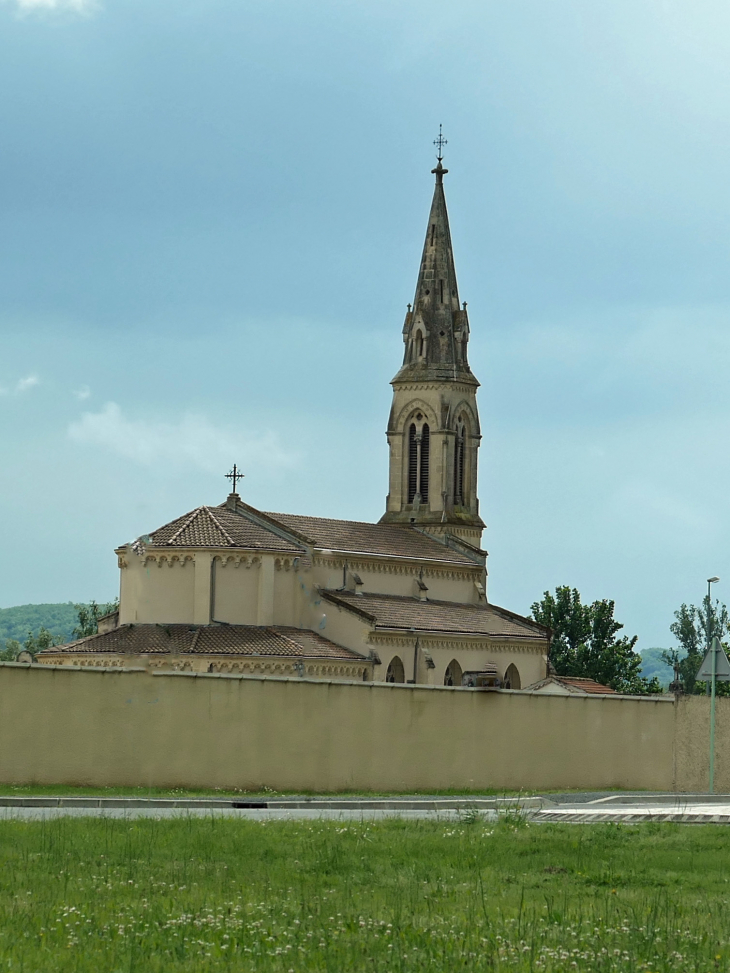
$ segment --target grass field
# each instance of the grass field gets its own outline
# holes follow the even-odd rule
[[[132,820],[96,818],[0,822],[0,969],[29,972],[68,971],[103,973],[210,970],[301,971],[495,971],[716,971],[730,967],[730,833],[722,828],[669,825],[533,826],[510,816],[493,825],[471,815],[456,823],[386,821],[381,823],[265,822],[225,819]]]

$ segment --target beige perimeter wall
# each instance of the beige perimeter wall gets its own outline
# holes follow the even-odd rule
[[[409,791],[454,788],[546,788],[702,790],[707,788],[708,700],[698,696],[674,702],[672,698],[584,697],[405,686],[313,682],[307,680],[183,674],[152,674],[143,670],[103,671],[0,664],[0,783],[48,783],[104,785],[181,786],[320,791],[357,790]],[[730,699],[718,700],[716,790],[730,790],[730,758],[723,758],[730,743]]]

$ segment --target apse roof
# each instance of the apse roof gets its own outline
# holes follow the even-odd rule
[[[187,624],[132,624],[121,626],[110,631],[44,650],[38,655],[79,654],[130,654],[217,655],[315,658],[354,661],[362,661],[362,656],[330,641],[314,631],[283,626],[269,626],[219,625],[198,626]]]
[[[224,506],[200,506],[149,534],[149,542],[143,541],[147,546],[162,547],[234,547],[283,551],[302,553],[302,545],[281,537],[267,528]]]

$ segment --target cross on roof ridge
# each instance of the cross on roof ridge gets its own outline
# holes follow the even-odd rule
[[[244,478],[244,474],[239,471],[237,465],[234,463],[232,470],[227,475],[226,473],[225,477],[232,480],[232,493],[236,494],[236,488],[238,480]]]

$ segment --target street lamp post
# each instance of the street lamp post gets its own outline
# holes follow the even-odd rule
[[[710,733],[709,792],[714,794],[715,733],[715,708],[717,664],[717,653],[712,635],[713,623],[712,625],[711,585],[719,581],[718,577],[708,578],[707,631],[707,641],[708,653],[712,649],[711,690]]]

